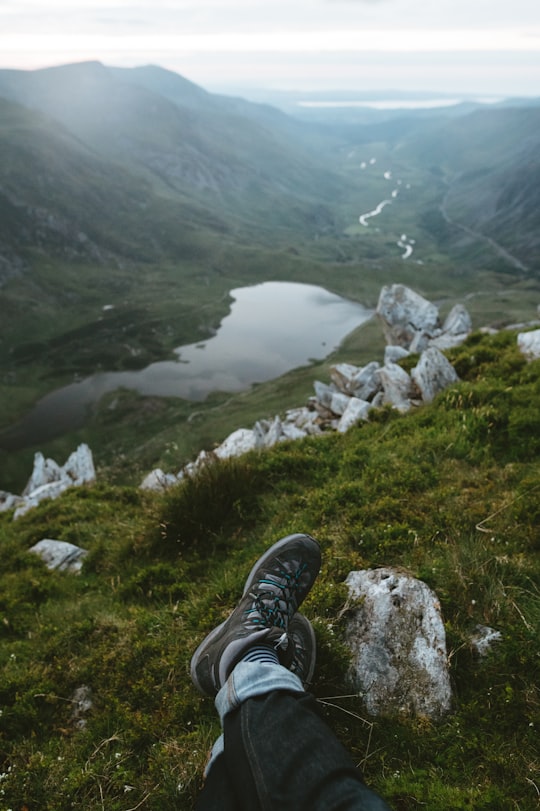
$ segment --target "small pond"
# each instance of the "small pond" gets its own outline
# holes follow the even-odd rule
[[[0,439],[0,446],[10,450],[41,442],[78,427],[84,423],[88,408],[105,394],[120,388],[135,390],[143,395],[181,398],[198,402],[214,391],[235,392],[249,388],[252,384],[270,380],[313,360],[324,358],[337,348],[345,336],[370,318],[373,311],[317,286],[287,282],[266,282],[253,286],[233,289],[231,309],[214,336],[176,349],[177,359],[154,363],[139,371],[105,372],[96,374],[52,392],[41,399],[27,416]]]

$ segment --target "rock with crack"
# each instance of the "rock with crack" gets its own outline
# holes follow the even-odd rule
[[[350,572],[346,580],[351,598],[359,603],[351,612],[346,628],[346,640],[353,657],[348,677],[351,685],[363,698],[367,711],[373,715],[439,717],[450,710],[452,698],[447,655],[445,631],[437,596],[423,582],[392,568]]]
[[[84,559],[89,552],[73,544],[67,542],[50,539],[43,539],[29,549],[29,552],[36,554],[44,561],[48,569],[53,570],[63,571],[71,573],[79,573]]]
[[[435,396],[446,388],[454,383],[459,381],[459,378],[453,367],[440,350],[432,346],[422,352],[420,359],[416,367],[412,369],[411,376],[422,396],[423,401],[427,403],[432,402]]]
[[[384,393],[383,403],[388,404],[402,413],[409,411],[415,394],[412,381],[407,372],[398,365],[393,363],[389,363],[379,369],[377,373]]]
[[[408,349],[415,338],[419,335],[431,336],[440,330],[440,325],[438,308],[429,301],[402,284],[394,284],[390,286],[384,286],[380,293],[376,314],[381,322],[387,344],[403,346]]]

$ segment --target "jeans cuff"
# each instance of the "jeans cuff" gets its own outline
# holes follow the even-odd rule
[[[278,690],[300,693],[305,693],[302,683],[298,677],[286,668],[277,664],[269,664],[257,662],[245,662],[241,661],[235,667],[226,682],[216,696],[215,703],[222,725],[224,717],[230,712],[236,709],[247,699],[262,695]]]

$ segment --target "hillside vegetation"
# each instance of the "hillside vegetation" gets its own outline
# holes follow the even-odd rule
[[[9,514],[0,517],[0,669],[0,804],[3,808],[48,811],[106,808],[110,811],[192,809],[208,751],[219,730],[212,702],[199,696],[189,681],[191,653],[207,631],[226,617],[241,593],[245,575],[261,552],[280,536],[300,530],[313,534],[323,546],[323,568],[304,609],[316,628],[319,653],[314,688],[324,715],[365,772],[366,778],[396,809],[536,809],[539,792],[538,730],[540,723],[538,628],[540,617],[539,547],[540,361],[527,363],[518,351],[514,331],[491,336],[473,335],[466,344],[448,353],[462,380],[428,405],[404,417],[388,409],[346,434],[306,439],[217,465],[160,497],[101,479],[95,485],[72,490],[14,522]],[[349,570],[381,566],[399,566],[425,581],[438,594],[446,627],[454,701],[452,712],[439,723],[421,719],[367,717],[360,697],[351,695],[345,679],[348,659],[342,636],[349,605],[343,582]],[[49,571],[28,547],[45,537],[73,542],[90,550],[80,577]],[[503,638],[484,659],[474,655],[469,638],[477,623],[499,630]],[[93,707],[76,716],[75,690],[89,687]]]

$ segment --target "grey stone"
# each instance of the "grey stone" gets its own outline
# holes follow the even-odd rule
[[[43,539],[31,547],[29,551],[40,556],[45,563],[48,569],[77,573],[81,570],[84,557],[89,553],[86,550],[67,542],[50,539]]]
[[[411,354],[409,350],[401,346],[395,345],[386,345],[384,353],[384,363],[386,364],[391,362],[395,363]]]
[[[354,425],[361,421],[367,421],[369,418],[369,412],[372,408],[372,404],[366,401],[353,397],[349,399],[349,403],[341,418],[337,427],[337,431],[341,433],[345,432]]]
[[[376,361],[372,361],[361,369],[353,380],[351,386],[352,392],[357,399],[370,400],[380,389],[380,380],[377,373],[380,368],[380,364]]]
[[[423,352],[417,365],[411,372],[411,377],[421,393],[422,397],[425,402],[431,402],[438,393],[459,380],[457,373],[446,357],[437,348],[432,346],[427,349]]]
[[[450,710],[452,698],[448,667],[445,632],[438,599],[425,583],[391,568],[351,572],[346,579],[350,597],[361,602],[352,611],[346,629],[346,639],[353,656],[349,677],[352,687],[362,695],[367,711],[374,715],[394,716],[392,715],[439,717]]]
[[[540,358],[540,329],[536,330],[517,334],[517,341],[519,349],[525,356],[529,360]]]
[[[222,459],[239,456],[252,450],[257,447],[257,440],[255,432],[251,429],[241,428],[235,431],[226,438],[223,443],[216,448],[214,452],[217,457]]]
[[[502,640],[502,634],[498,631],[486,626],[480,624],[476,626],[471,637],[471,644],[473,649],[479,656],[483,657],[487,655],[494,644]]]
[[[403,413],[407,412],[411,407],[411,399],[413,395],[412,380],[405,370],[393,363],[389,363],[379,369],[377,373],[384,392],[384,398],[383,403],[391,405],[398,410]]]
[[[377,307],[376,313],[382,324],[386,342],[393,345],[398,345],[408,348],[411,342],[417,333],[426,333],[430,335],[440,329],[438,308],[423,297],[401,284],[382,287]]]

